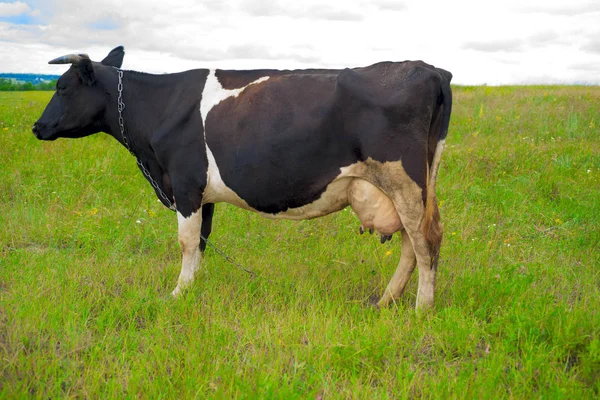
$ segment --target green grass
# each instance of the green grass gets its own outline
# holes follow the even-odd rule
[[[37,141],[29,131],[52,93],[0,93],[0,398],[123,398],[326,398],[596,398],[600,397],[600,88],[596,87],[454,87],[454,114],[437,186],[445,232],[440,261],[435,311],[415,314],[416,275],[400,301],[381,312],[368,307],[369,299],[379,297],[397,265],[400,251],[399,238],[380,246],[376,237],[358,235],[358,222],[350,210],[309,222],[271,221],[221,203],[217,207],[212,242],[263,277],[252,279],[209,248],[193,287],[178,301],[168,299],[181,267],[174,214],[159,205],[151,188],[136,169],[134,158],[104,133],[81,140]]]

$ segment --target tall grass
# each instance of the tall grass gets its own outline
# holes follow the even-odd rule
[[[600,87],[454,87],[455,106],[437,188],[445,234],[439,266],[435,312],[415,314],[416,277],[412,279],[402,300],[378,312],[367,305],[381,294],[396,267],[401,249],[398,237],[382,246],[375,237],[358,236],[358,220],[347,210],[321,219],[301,222],[271,221],[219,203],[212,238],[219,247],[263,277],[253,279],[208,248],[193,287],[178,301],[168,299],[181,267],[174,215],[160,205],[128,153],[104,133],[85,139],[38,142],[29,131],[52,93],[0,93],[0,397],[189,398],[592,398],[600,396],[600,136]]]

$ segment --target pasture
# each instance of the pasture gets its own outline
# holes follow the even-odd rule
[[[417,269],[400,302],[378,311],[368,305],[381,294],[396,267],[400,253],[399,236],[382,246],[376,236],[358,235],[359,222],[349,209],[322,219],[300,222],[268,220],[221,203],[217,205],[211,242],[258,275],[253,278],[208,248],[193,287],[179,300],[168,299],[181,267],[175,215],[160,204],[127,151],[105,133],[79,140],[37,141],[29,131],[51,96],[50,92],[0,93],[0,398],[358,398],[598,398],[600,389],[600,87],[454,87],[454,110],[438,181],[438,195],[445,234],[440,255],[435,310],[419,314],[414,311]]]

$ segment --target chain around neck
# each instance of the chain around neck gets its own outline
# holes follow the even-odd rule
[[[130,146],[129,142],[125,133],[125,125],[123,115],[123,111],[125,108],[122,95],[123,91],[123,70],[116,68],[118,73],[118,94],[117,105],[119,117],[118,118],[119,125],[122,141],[127,150],[136,158],[137,164],[146,178],[168,207],[170,209],[174,211],[176,210],[175,206],[153,178],[143,162],[140,159],[133,151]]]

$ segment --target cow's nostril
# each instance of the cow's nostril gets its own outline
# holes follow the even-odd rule
[[[40,134],[37,123],[35,123],[32,128],[32,131],[36,138],[39,138],[39,132]]]

